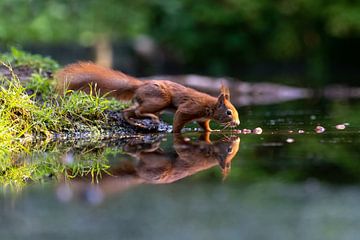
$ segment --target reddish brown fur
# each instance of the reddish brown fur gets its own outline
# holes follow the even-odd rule
[[[132,118],[141,118],[148,117],[157,122],[159,121],[158,114],[165,109],[171,108],[176,111],[173,124],[174,132],[180,132],[185,124],[195,120],[206,131],[211,131],[209,126],[210,118],[229,125],[234,126],[239,124],[238,114],[235,108],[231,103],[228,89],[223,87],[220,96],[216,98],[209,95],[170,81],[162,80],[152,80],[142,81],[118,71],[111,70],[91,63],[85,63],[82,62],[69,65],[63,69],[56,73],[55,77],[58,81],[58,88],[61,92],[67,89],[89,91],[91,85],[96,85],[96,89],[103,94],[108,93],[120,100],[126,100],[133,99],[134,104],[124,111],[124,117],[131,125],[138,125]],[[229,110],[231,111],[231,115],[228,114]]]
[[[231,169],[231,162],[236,155],[240,147],[240,138],[235,136],[226,136],[213,142],[209,141],[211,133],[207,132],[200,138],[194,141],[185,140],[181,134],[174,134],[174,142],[173,146],[175,151],[160,148],[160,139],[152,144],[141,142],[128,143],[123,149],[125,153],[135,158],[137,160],[132,159],[117,161],[117,165],[113,165],[108,171],[111,174],[104,174],[98,184],[91,184],[91,176],[83,177],[79,177],[70,182],[69,186],[77,195],[84,196],[83,192],[95,187],[105,197],[125,191],[130,188],[142,184],[169,184],[215,166],[221,167],[224,180]]]

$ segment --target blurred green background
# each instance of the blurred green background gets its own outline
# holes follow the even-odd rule
[[[250,82],[274,82],[316,88],[330,86],[327,99],[315,98],[262,106],[250,101],[238,107],[241,118],[241,128],[263,128],[263,135],[242,134],[240,149],[232,164],[231,173],[224,182],[217,166],[171,185],[145,185],[114,194],[101,205],[94,207],[81,200],[63,203],[56,196],[61,178],[52,181],[69,163],[54,157],[47,152],[24,157],[24,166],[18,161],[11,162],[17,174],[2,175],[21,179],[17,183],[28,184],[29,188],[14,196],[6,193],[6,184],[1,189],[0,229],[3,239],[118,239],[121,235],[128,239],[177,239],[243,239],[358,239],[360,183],[359,141],[360,111],[359,101],[349,97],[360,96],[359,88],[340,88],[337,84],[358,86],[360,77],[359,43],[360,31],[360,1],[344,0],[274,0],[85,0],[0,0],[0,51],[7,51],[13,46],[30,52],[52,57],[62,65],[80,60],[90,60],[138,76],[162,74],[201,74],[211,76],[227,76]],[[74,167],[97,165],[109,152],[115,156],[114,151],[101,145],[93,147],[89,142],[92,150],[80,155],[88,161],[74,163]],[[115,157],[101,166],[109,166],[122,160]],[[323,133],[315,133],[316,126],[322,126],[327,130]],[[171,148],[171,141],[161,143],[165,150]],[[335,127],[339,124],[346,125],[346,129],[340,130]],[[37,185],[28,180],[30,176],[41,184]],[[52,150],[53,153],[63,155],[61,151]],[[251,96],[257,93],[249,91]]]
[[[331,83],[344,83],[356,86],[359,76],[360,1],[347,0],[282,0],[274,1],[256,0],[225,0],[221,1],[207,0],[192,1],[188,0],[102,0],[89,0],[85,1],[61,0],[36,1],[32,0],[0,0],[0,47],[4,52],[11,46],[20,47],[31,52],[49,55],[64,64],[78,60],[94,60],[102,64],[115,67],[136,75],[195,73],[213,76],[229,76],[249,81],[280,81],[297,85],[318,87]]]

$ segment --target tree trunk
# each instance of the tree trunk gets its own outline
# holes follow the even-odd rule
[[[113,64],[113,50],[110,37],[106,34],[101,34],[96,41],[94,46],[95,50],[95,61],[96,63],[105,67],[111,68]]]

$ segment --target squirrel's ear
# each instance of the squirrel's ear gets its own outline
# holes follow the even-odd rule
[[[219,106],[226,104],[224,103],[225,99],[225,95],[222,93],[221,93],[218,98],[218,101],[217,102]]]
[[[224,96],[226,100],[230,100],[230,92],[228,87],[227,87],[222,83],[221,89],[221,93],[220,96],[223,95],[224,95]]]

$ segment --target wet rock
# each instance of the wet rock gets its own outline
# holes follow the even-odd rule
[[[346,124],[339,124],[334,127],[338,130],[344,130],[346,128]]]
[[[254,134],[262,134],[263,131],[262,128],[258,127],[253,130]]]
[[[250,134],[252,132],[251,129],[243,129],[242,132],[244,134]]]
[[[33,73],[40,73],[42,77],[50,79],[51,77],[52,79],[52,72],[50,71],[43,71],[39,72],[39,70],[28,66],[24,66],[12,67],[11,71],[8,67],[7,67],[3,65],[0,65],[0,77],[3,77],[8,79],[12,79],[14,73],[20,82],[25,82],[29,81]]]
[[[315,131],[317,133],[321,133],[325,132],[325,128],[321,126],[316,126]]]
[[[114,127],[119,129],[126,129],[130,134],[150,132],[172,132],[172,126],[160,120],[160,123],[156,123],[154,122],[150,119],[138,119],[134,120],[140,125],[138,126],[134,126],[128,123],[123,117],[123,115],[121,111],[105,111],[104,113],[107,119],[108,125],[112,128]]]
[[[12,79],[14,73],[20,81],[20,82],[24,82],[29,80],[31,76],[34,72],[34,69],[30,68],[26,66],[16,67],[12,68],[12,72],[10,69],[3,65],[0,65],[0,77],[4,77],[8,79]]]
[[[360,98],[360,88],[358,87],[351,87],[343,85],[331,85],[329,86],[328,86],[324,89],[323,94],[326,98],[333,99],[343,99],[356,98]]]

